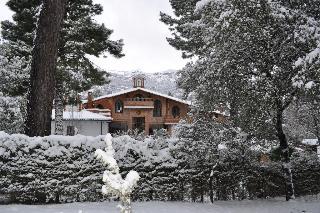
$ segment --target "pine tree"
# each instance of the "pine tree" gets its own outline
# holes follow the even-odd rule
[[[20,96],[25,93],[24,88],[26,87],[22,86],[27,84],[29,77],[28,73],[30,69],[29,61],[24,58],[25,57],[20,57],[15,55],[10,51],[12,46],[17,44],[12,43],[0,43],[0,76],[3,76],[0,80],[0,92],[7,96]],[[22,44],[20,47],[21,50],[25,48]],[[29,48],[24,51],[31,51]]]
[[[110,40],[109,38],[113,31],[105,27],[104,24],[98,24],[93,18],[93,16],[102,14],[102,7],[98,4],[94,4],[92,0],[88,1],[80,0],[76,1],[68,1],[66,11],[59,48],[59,54],[58,65],[56,70],[55,97],[56,120],[61,121],[63,108],[62,105],[63,99],[68,95],[90,89],[94,85],[101,85],[108,82],[107,78],[109,74],[95,66],[88,57],[88,55],[99,56],[107,52],[116,57],[123,57],[122,48],[123,44],[122,40],[114,41]],[[27,62],[30,58],[30,51],[20,48],[20,43],[29,48],[33,48],[36,25],[36,21],[39,13],[38,8],[41,1],[22,1],[10,0],[7,4],[15,13],[13,18],[14,22],[8,21],[2,22],[2,35],[6,42],[9,42],[11,48],[10,50],[14,55],[25,58]],[[28,82],[22,81],[13,81],[17,88],[23,88],[18,91],[21,96],[28,88]],[[61,134],[61,122],[56,122],[57,126],[56,133]],[[29,75],[30,71],[26,70],[25,75]]]
[[[68,1],[66,11],[66,15],[62,30],[61,41],[59,45],[59,54],[57,74],[57,82],[62,88],[65,93],[71,90],[79,92],[88,89],[93,85],[99,85],[105,83],[108,76],[106,72],[94,66],[92,62],[89,60],[88,55],[99,56],[107,52],[116,57],[123,57],[122,48],[123,44],[122,40],[114,41],[109,39],[113,31],[105,27],[104,24],[98,24],[92,17],[101,14],[103,10],[100,4],[93,4],[93,1],[78,0],[76,1]],[[30,61],[31,53],[28,49],[20,49],[21,44],[32,50],[34,42],[36,26],[39,13],[38,8],[42,1],[23,1],[11,0],[6,3],[10,9],[16,13],[13,17],[13,22],[9,21],[3,21],[1,25],[2,31],[2,36],[5,42],[10,41],[11,53],[16,56],[23,57]],[[11,45],[12,44],[18,44],[20,45]],[[27,85],[24,85],[26,90]]]
[[[283,128],[284,120],[283,115],[286,110],[311,81],[318,82],[316,75],[319,65],[319,20],[318,9],[307,10],[307,8],[317,8],[318,4],[316,1],[309,1],[307,7],[304,1],[282,1],[252,0],[248,1],[242,0],[220,1],[194,1],[188,5],[179,4],[180,0],[171,0],[171,4],[178,18],[172,18],[162,13],[162,21],[169,25],[174,37],[168,40],[170,44],[184,51],[187,55],[197,56],[198,60],[188,65],[185,69],[181,71],[180,86],[188,92],[195,91],[197,95],[198,105],[207,110],[213,110],[222,102],[226,107],[230,107],[231,118],[235,125],[241,127],[244,131],[264,138],[269,137],[278,139],[282,152],[283,168],[287,192],[287,200],[294,197],[294,193],[290,166],[289,143]]]
[[[33,49],[32,56],[30,83],[30,91],[28,95],[26,127],[26,134],[29,136],[41,136],[50,135],[51,131],[51,125],[52,103],[54,99],[54,95],[55,73],[58,54],[58,48],[60,35],[60,31],[62,26],[66,5],[66,1],[64,0],[51,1],[45,0],[41,8],[35,41],[35,45]]]

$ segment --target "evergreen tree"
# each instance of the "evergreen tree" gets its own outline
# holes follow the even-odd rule
[[[26,85],[29,79],[28,73],[30,69],[29,61],[22,57],[16,56],[10,51],[12,46],[16,44],[10,43],[0,43],[0,76],[3,76],[0,80],[0,91],[6,96],[18,96],[22,94],[25,88],[21,85]],[[24,48],[23,46],[20,46],[20,50]],[[30,51],[28,48],[26,51]]]
[[[55,71],[57,62],[59,41],[67,0],[57,0],[51,1],[45,0],[41,6],[41,10],[38,23],[34,47],[32,53],[32,58],[30,78],[30,91],[28,95],[26,126],[25,131],[28,136],[41,136],[50,135],[51,131],[51,125],[52,103],[54,99]]]
[[[97,57],[107,52],[116,57],[122,57],[122,48],[123,44],[122,40],[115,41],[109,40],[112,30],[108,29],[102,24],[98,24],[93,18],[93,16],[102,14],[102,7],[98,4],[94,4],[92,0],[88,1],[80,0],[76,1],[68,1],[61,36],[61,41],[59,45],[58,64],[56,71],[55,99],[56,121],[56,134],[62,134],[63,101],[66,96],[86,90],[90,89],[93,85],[101,85],[108,82],[107,78],[109,74],[95,66],[87,56],[90,55]],[[6,21],[2,22],[2,35],[5,40],[9,41],[10,51],[16,56],[26,59],[26,64],[30,59],[31,53],[29,49],[33,48],[37,17],[39,13],[38,8],[42,1],[21,1],[11,0],[6,4],[16,13],[13,17],[14,22]],[[28,81],[22,80],[13,82],[19,90],[15,94],[21,95],[28,89]],[[26,69],[25,75],[29,75],[30,71]]]
[[[318,9],[309,10],[306,8],[317,8],[317,1],[309,1],[307,5],[303,0],[289,1],[246,0],[214,1],[194,1],[189,4],[179,4],[180,0],[170,0],[171,4],[178,18],[173,18],[162,13],[162,21],[169,25],[174,37],[169,39],[169,43],[191,56],[197,56],[197,61],[188,65],[181,71],[180,86],[188,92],[195,91],[197,95],[198,104],[206,110],[213,110],[222,102],[226,107],[230,107],[231,120],[245,131],[260,137],[272,139],[277,137],[282,151],[283,167],[287,192],[287,199],[293,198],[294,194],[290,165],[289,144],[283,128],[284,121],[283,114],[292,103],[305,89],[305,85],[312,81],[319,82],[316,74],[319,67],[319,20]]]
[[[102,13],[103,10],[100,4],[94,4],[92,0],[78,0],[76,1],[68,1],[62,31],[59,47],[59,52],[58,67],[56,76],[57,80],[57,88],[61,88],[63,93],[67,95],[69,91],[74,91],[78,92],[89,89],[93,85],[100,85],[106,83],[108,75],[106,72],[98,68],[89,60],[88,55],[99,57],[107,52],[116,57],[122,57],[122,48],[123,44],[122,40],[114,41],[109,39],[113,31],[107,28],[103,25],[96,22],[93,17]],[[30,62],[31,52],[28,50],[33,48],[36,28],[39,14],[38,7],[42,2],[35,0],[31,1],[21,0],[10,0],[6,3],[10,9],[15,12],[13,18],[13,22],[6,20],[1,23],[2,32],[2,36],[6,42],[10,41],[11,52],[16,56],[23,57]],[[26,91],[28,83],[21,85],[17,81],[17,86],[25,87],[20,94]],[[29,48],[21,48],[22,45]]]

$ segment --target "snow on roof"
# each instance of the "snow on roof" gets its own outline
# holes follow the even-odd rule
[[[165,95],[161,93],[156,92],[148,89],[142,88],[138,87],[140,88],[133,88],[125,90],[120,91],[115,93],[113,93],[106,95],[95,98],[94,100],[98,100],[106,98],[109,98],[125,94],[131,92],[137,91],[140,90],[149,93],[159,96],[179,102],[184,104],[191,105],[191,102],[189,101],[187,101],[177,98],[167,95]],[[83,103],[87,103],[87,100],[84,100]]]
[[[228,117],[230,117],[230,113],[225,111],[215,110],[210,112],[218,114]]]
[[[314,146],[312,145],[319,145],[318,140],[319,139],[303,139],[302,142],[302,144]]]
[[[90,112],[86,110],[81,110],[83,111],[64,111],[63,114],[63,120],[87,120],[104,121],[111,121],[112,119],[111,117],[107,117],[99,114],[97,113]],[[52,118],[54,121],[55,117],[55,110],[52,110]]]

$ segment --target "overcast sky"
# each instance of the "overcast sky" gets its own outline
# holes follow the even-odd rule
[[[132,70],[140,70],[146,72],[157,72],[172,69],[180,69],[185,65],[186,61],[181,58],[181,53],[169,45],[166,40],[166,37],[170,36],[167,26],[159,21],[159,15],[160,11],[172,13],[169,0],[94,0],[94,1],[103,5],[104,11],[102,15],[95,18],[100,22],[103,22],[108,27],[114,30],[112,37],[115,40],[122,38],[125,44],[124,49],[126,56],[120,59],[116,59],[111,56],[107,58],[92,58],[95,64],[108,71],[113,70],[123,71]],[[0,0],[0,21],[11,18],[12,14],[10,10],[5,6],[6,0]]]

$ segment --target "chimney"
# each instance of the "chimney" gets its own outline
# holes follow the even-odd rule
[[[93,96],[92,92],[88,92],[87,104],[87,108],[94,108],[93,100]]]
[[[82,103],[80,95],[78,93],[77,97],[76,102],[78,106],[78,111],[80,112],[82,109]]]

